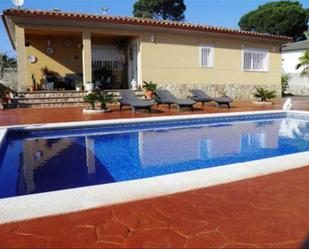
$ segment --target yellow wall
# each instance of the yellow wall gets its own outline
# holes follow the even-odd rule
[[[42,84],[43,79],[43,75],[41,71],[42,68],[47,67],[49,70],[59,74],[62,77],[71,74],[82,74],[82,50],[80,46],[78,46],[81,42],[81,37],[73,36],[74,37],[55,36],[29,35],[26,35],[26,42],[30,42],[30,46],[26,48],[26,56],[33,55],[37,57],[37,62],[33,64],[27,62],[27,84],[28,86],[32,84],[31,75],[34,74],[36,81]],[[54,54],[50,55],[46,54],[46,49],[48,46],[48,40],[52,41],[51,42],[51,46],[54,50]],[[64,40],[69,39],[72,41],[72,46],[68,48],[64,46]]]
[[[164,84],[170,83],[175,84],[205,83],[218,84],[226,84],[230,83],[237,84],[280,84],[281,72],[281,57],[278,43],[273,43],[260,41],[225,38],[227,37],[216,38],[198,35],[183,35],[167,33],[143,33],[141,40],[142,66],[142,70],[143,80],[156,82]],[[269,72],[244,72],[241,68],[241,50],[242,46],[249,48],[261,48],[269,50]],[[199,65],[199,44],[205,44],[214,45],[214,66],[211,68],[201,68]],[[150,36],[155,34],[155,42],[150,42]]]
[[[142,32],[140,35],[140,53],[141,77],[138,82],[151,80],[160,84],[240,84],[259,85],[263,84],[272,85],[280,85],[281,77],[281,56],[279,50],[280,43],[251,40],[242,38],[218,37],[212,37],[208,35],[186,34],[181,34],[162,32]],[[82,73],[82,49],[77,46],[81,43],[81,37],[48,36],[44,35],[26,35],[26,41],[31,41],[31,46],[26,48],[26,55],[36,55],[39,61],[34,64],[27,63],[28,85],[31,85],[31,73],[34,73],[38,82],[42,77],[41,68],[47,66],[49,70],[57,72],[62,76],[73,73]],[[241,51],[242,47],[251,48],[261,48],[269,50],[269,72],[244,72],[241,68],[242,61]],[[201,68],[199,65],[199,45],[208,44],[214,46],[214,66],[211,68]],[[112,42],[112,38],[106,38],[99,39],[93,36],[92,44],[108,44]],[[46,55],[47,42],[48,38],[52,41],[52,45],[55,49],[55,55]],[[71,39],[73,43],[71,48],[66,48],[63,44],[64,39]],[[155,42],[150,41],[151,35],[155,35]]]

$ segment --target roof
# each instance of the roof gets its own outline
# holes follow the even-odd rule
[[[286,51],[286,52],[290,51],[303,50],[309,49],[309,40],[303,40],[305,41],[293,42],[295,43],[286,44],[286,45],[282,47],[282,51]]]
[[[38,18],[61,19],[83,21],[97,22],[106,23],[121,24],[138,25],[156,27],[175,29],[197,31],[211,33],[236,35],[251,38],[270,40],[277,41],[286,42],[290,42],[294,39],[286,36],[267,34],[269,33],[260,33],[220,27],[182,22],[149,19],[145,18],[141,18],[120,16],[115,16],[101,15],[81,13],[63,12],[57,11],[33,10],[23,9],[8,9],[3,12],[3,15],[8,16],[36,17]]]

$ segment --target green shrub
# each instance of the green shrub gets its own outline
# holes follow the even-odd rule
[[[256,87],[253,93],[253,95],[255,98],[259,98],[261,100],[259,101],[265,102],[270,99],[273,99],[277,97],[276,92],[275,90],[271,90],[261,87]]]
[[[283,97],[285,93],[288,88],[289,84],[289,75],[285,74],[282,74],[281,77],[281,83],[282,95]]]
[[[155,91],[157,88],[157,84],[156,84],[151,81],[147,82],[148,81],[143,81],[143,88],[147,89],[146,90],[146,91],[150,91],[155,92]]]

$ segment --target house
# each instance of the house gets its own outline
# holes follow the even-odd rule
[[[305,51],[305,50],[309,49],[309,40],[304,40],[306,41],[301,41],[284,45],[282,48],[282,67],[283,73],[287,74],[289,77],[289,87],[288,92],[297,95],[309,95],[309,78],[307,77],[301,77],[300,74],[302,70],[302,68],[296,69],[297,64],[299,64],[299,57],[303,56]]]
[[[9,9],[4,11],[2,17],[13,46],[16,50],[18,62],[18,84],[20,90],[25,90],[36,81],[42,89],[46,83],[46,74],[73,82],[80,80],[85,84],[89,82],[94,82],[105,89],[123,89],[130,88],[132,82],[137,82],[140,87],[143,81],[155,81],[159,86],[172,90],[177,96],[187,96],[189,88],[200,88],[215,96],[226,94],[239,99],[249,99],[253,90],[256,86],[263,86],[271,88],[280,93],[281,63],[280,48],[282,44],[292,41],[289,37],[230,29],[196,24],[128,17],[99,15],[51,11],[16,9]]]

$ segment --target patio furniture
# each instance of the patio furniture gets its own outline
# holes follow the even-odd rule
[[[121,111],[123,106],[131,106],[132,108],[132,112],[134,112],[138,109],[147,109],[150,113],[151,111],[151,106],[153,105],[153,101],[151,100],[144,100],[140,99],[135,95],[134,91],[130,90],[121,90],[119,92],[121,99],[119,100],[120,106],[120,111]]]
[[[187,99],[179,99],[177,98],[167,90],[156,90],[155,93],[155,98],[154,98],[157,103],[157,107],[161,104],[167,104],[169,107],[170,108],[172,104],[176,104],[178,107],[179,110],[182,107],[190,107],[193,112],[193,105],[197,103],[193,100]]]
[[[191,92],[194,95],[190,97],[191,99],[197,102],[201,102],[204,107],[204,105],[205,102],[209,102],[213,101],[216,102],[218,108],[222,105],[227,105],[229,109],[230,107],[230,103],[233,102],[233,99],[229,97],[212,97],[206,94],[204,91],[196,89],[192,89]]]

